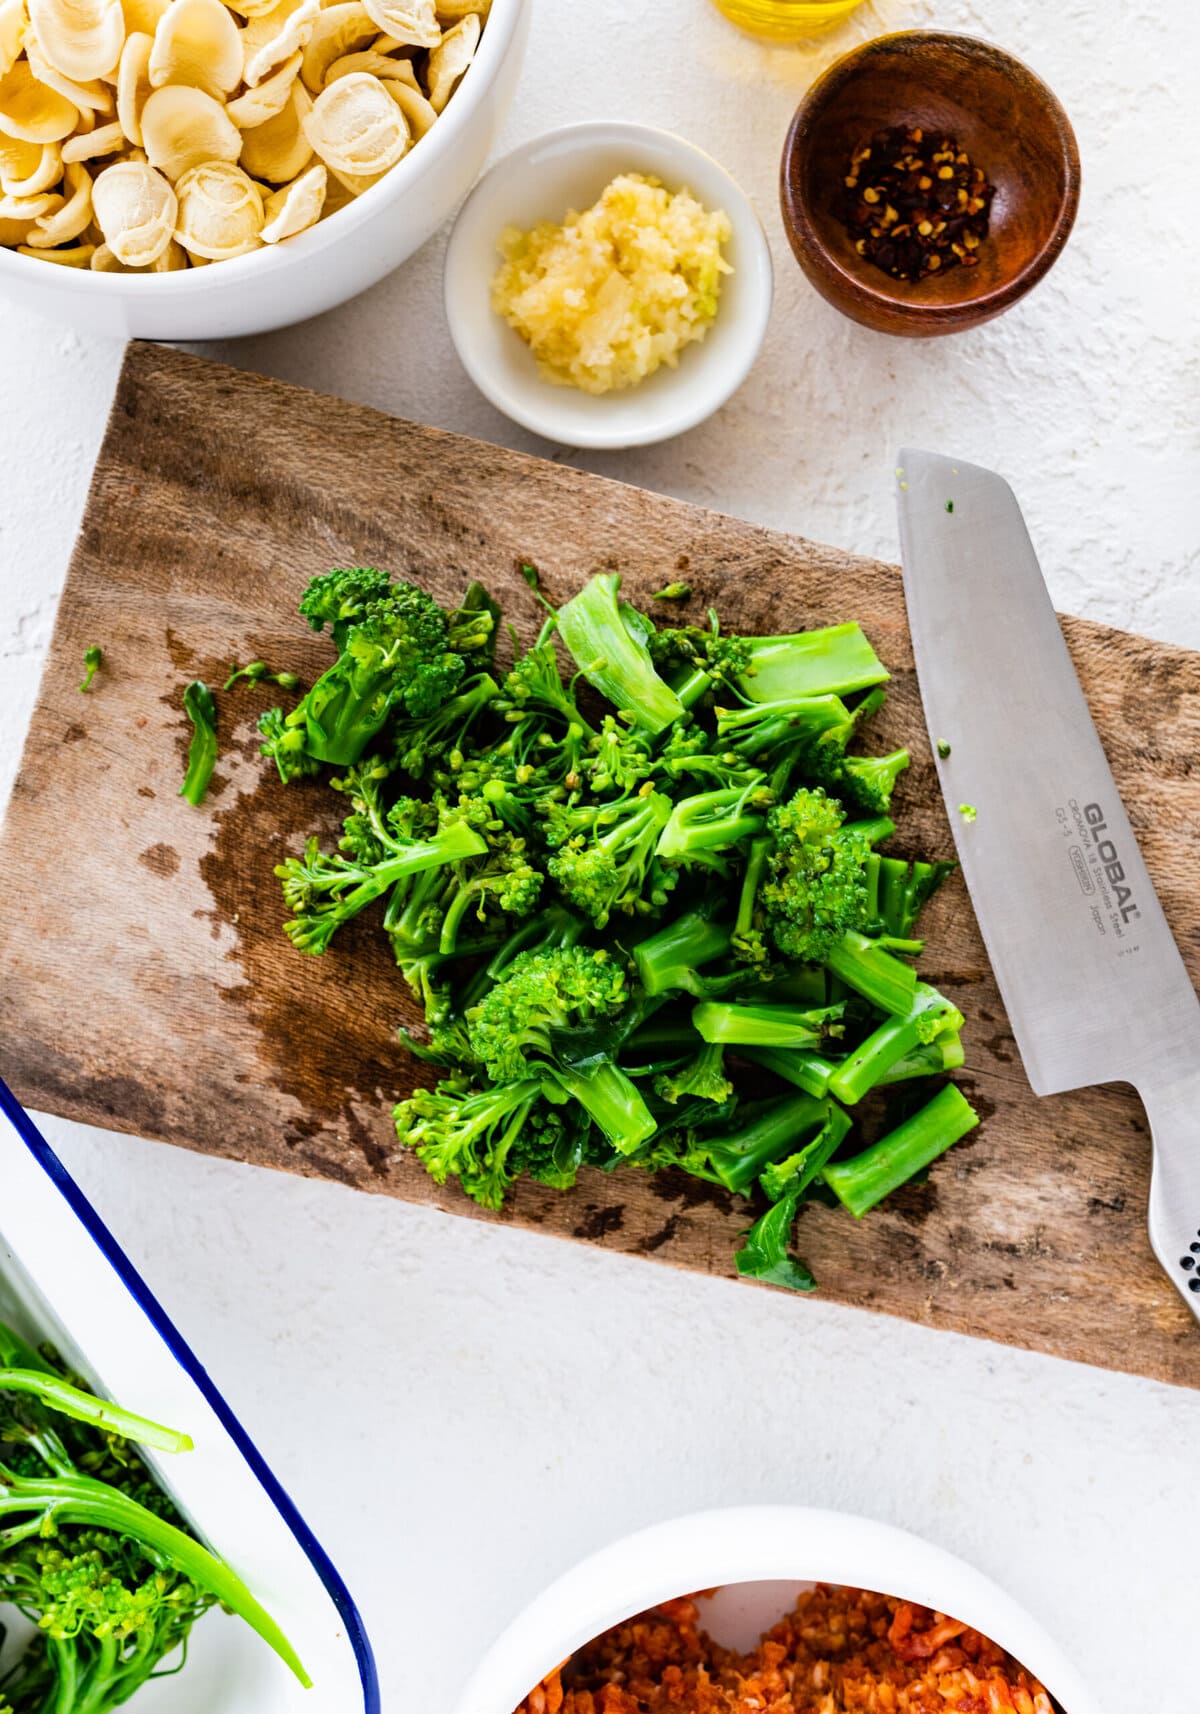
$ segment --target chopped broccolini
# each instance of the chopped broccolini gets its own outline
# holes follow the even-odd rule
[[[78,688],[82,693],[90,690],[97,671],[102,664],[103,656],[102,650],[99,646],[93,645],[86,649],[84,659],[85,675]]]
[[[35,1350],[10,1328],[0,1323],[0,1606],[10,1602],[38,1627],[0,1674],[0,1708],[15,1714],[112,1714],[150,1679],[181,1670],[194,1623],[217,1604],[242,1617],[307,1686],[311,1681],[283,1632],[234,1572],[192,1536],[134,1447],[136,1442],[173,1455],[191,1450],[191,1438],[135,1415],[94,1395],[72,1376],[49,1347]]]
[[[183,697],[184,710],[193,726],[185,775],[179,794],[195,807],[201,806],[207,791],[218,755],[215,700],[204,681],[196,680],[186,687]]]
[[[704,626],[660,627],[622,596],[619,576],[601,573],[555,613],[531,565],[519,567],[545,614],[531,641],[506,666],[495,659],[500,610],[476,584],[453,612],[379,570],[351,569],[314,580],[300,614],[331,633],[337,658],[294,711],[263,716],[264,749],[287,781],[324,773],[346,802],[342,836],[334,852],[314,840],[278,865],[296,947],[323,953],[344,922],[375,909],[424,1026],[400,1032],[411,1052],[442,1069],[442,1082],[395,1107],[396,1135],[436,1179],[495,1209],[520,1176],[567,1189],[582,1167],[682,1172],[758,1205],[735,1263],[740,1274],[806,1291],[815,1283],[791,1247],[797,1215],[811,1195],[878,1198],[932,1159],[971,1109],[959,1097],[857,1168],[852,1134],[862,1101],[962,1065],[961,1012],[919,976],[918,917],[955,865],[887,853],[909,750],[860,754],[862,731],[884,703],[887,671],[857,623],[768,638],[725,634],[715,612]],[[669,584],[655,599],[683,599],[688,588]]]

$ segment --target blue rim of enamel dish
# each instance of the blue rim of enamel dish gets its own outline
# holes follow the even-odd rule
[[[179,1364],[197,1386],[308,1559],[343,1621],[357,1663],[364,1695],[364,1714],[381,1714],[380,1688],[374,1654],[355,1602],[331,1560],[182,1335],[105,1224],[5,1083],[0,1079],[0,1108],[37,1162],[47,1174]]]

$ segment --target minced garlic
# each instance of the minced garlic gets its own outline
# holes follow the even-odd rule
[[[508,227],[498,241],[503,260],[493,282],[493,307],[530,346],[545,379],[597,395],[636,384],[665,364],[675,366],[683,347],[704,337],[717,312],[722,275],[732,271],[720,250],[733,233],[725,212],[708,210],[685,190],[672,194],[656,179],[625,173],[610,183],[594,206],[581,213],[571,211],[561,227],[544,221],[527,232]]]

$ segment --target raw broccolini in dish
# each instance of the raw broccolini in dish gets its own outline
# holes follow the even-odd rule
[[[135,1449],[135,1442],[172,1454],[191,1451],[191,1439],[98,1398],[46,1347],[35,1349],[0,1323],[0,1654],[0,1714],[104,1714],[125,1704],[146,1681],[182,1670],[192,1626],[217,1604],[244,1618],[307,1686],[309,1679],[285,1635],[232,1570],[191,1534]],[[7,1604],[38,1628],[10,1660],[2,1611]]]
[[[884,702],[887,672],[857,623],[757,639],[722,633],[719,622],[661,627],[623,600],[617,575],[598,575],[546,621],[506,670],[496,663],[499,609],[477,584],[454,613],[382,571],[353,567],[314,579],[299,609],[316,629],[329,625],[338,657],[296,707],[262,716],[263,747],[286,782],[323,772],[348,805],[339,849],[325,853],[316,840],[278,866],[296,947],[323,954],[345,922],[372,906],[425,1020],[422,1032],[401,1031],[408,1049],[442,1070],[442,1081],[396,1106],[396,1132],[439,1184],[456,1178],[471,1197],[493,1209],[521,1174],[565,1190],[581,1167],[680,1170],[757,1201],[757,1214],[735,1259],[740,1273],[804,1291],[815,1283],[790,1246],[797,1211],[807,1199],[838,1200],[859,1217],[965,1136],[978,1119],[957,1087],[924,1085],[963,1064],[960,1011],[918,976],[918,916],[954,865],[885,855],[893,792],[909,754],[859,755],[861,729]],[[852,1137],[860,1102],[882,1088],[900,1105],[868,1148]],[[576,668],[563,677],[561,644]]]

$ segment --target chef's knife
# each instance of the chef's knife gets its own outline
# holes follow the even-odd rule
[[[1200,1005],[1144,865],[1076,675],[1017,502],[1006,481],[989,471],[934,454],[909,449],[900,453],[897,480],[904,583],[920,688],[964,875],[1030,1083],[1039,1097],[1116,1079],[1134,1084],[1146,1107],[1154,1141],[1149,1223],[1152,1246],[1161,1264],[1200,1320]]]

